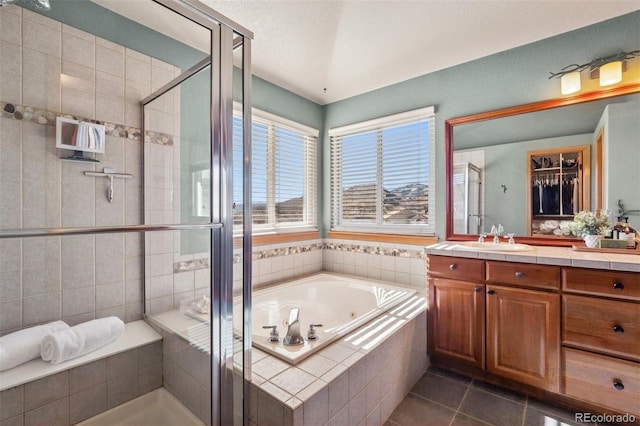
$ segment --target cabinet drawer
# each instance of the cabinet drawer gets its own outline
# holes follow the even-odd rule
[[[486,268],[486,276],[487,282],[511,284],[535,288],[554,289],[559,289],[560,285],[560,267],[544,265],[491,261],[487,261]]]
[[[577,268],[563,268],[562,273],[562,285],[564,291],[594,295],[599,295],[640,301],[640,273],[609,271],[596,270]]]
[[[564,375],[563,380],[563,391],[566,395],[580,399],[624,413],[640,415],[640,363],[622,360],[568,348],[563,348],[563,356]]]
[[[572,344],[602,352],[625,356],[640,360],[640,304],[629,302],[606,300],[589,297],[570,295],[563,295],[563,343]]]
[[[442,256],[437,256],[429,255],[427,266],[429,275],[438,276],[469,281],[480,282],[484,280],[484,260]]]

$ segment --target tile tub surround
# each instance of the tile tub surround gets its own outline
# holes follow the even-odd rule
[[[162,341],[154,343],[108,357],[18,386],[0,392],[0,425],[42,425],[45,418],[47,424],[70,425],[91,417],[162,386]]]
[[[323,271],[339,273],[372,279],[382,280],[418,288],[424,288],[426,284],[426,256],[423,246],[419,246],[336,239],[316,239],[304,241],[260,246],[254,246],[252,256],[252,286],[256,288],[304,276]],[[242,257],[241,250],[237,248],[234,252],[234,285],[236,289],[241,289]],[[175,267],[184,269],[195,268],[199,266],[186,263]]]
[[[257,349],[252,350],[253,361],[252,380],[250,387],[250,422],[254,425],[328,425],[365,424],[382,425],[429,366],[426,351],[426,301],[423,294],[389,312],[388,316],[382,316],[295,366],[290,365]]]
[[[424,252],[424,246],[352,240],[326,239],[323,242],[322,269],[328,272],[335,272],[367,278],[393,282],[421,289],[426,287],[426,256]]]
[[[640,255],[632,254],[603,253],[575,251],[570,248],[542,246],[532,246],[533,250],[516,253],[494,252],[484,252],[473,250],[461,249],[458,242],[446,241],[428,246],[424,249],[425,254],[484,259],[503,261],[577,267],[597,269],[636,272],[640,272]]]

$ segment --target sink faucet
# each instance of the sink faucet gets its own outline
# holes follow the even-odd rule
[[[299,345],[304,344],[304,339],[300,333],[299,313],[300,309],[296,307],[291,309],[289,316],[287,333],[283,340],[283,344],[288,346]]]

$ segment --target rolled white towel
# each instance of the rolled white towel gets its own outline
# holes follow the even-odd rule
[[[49,334],[42,339],[40,354],[43,360],[49,361],[53,364],[57,364],[89,353],[116,340],[124,332],[124,324],[118,317],[108,317],[106,318],[98,319],[79,324],[66,330],[62,330]]]
[[[0,371],[4,371],[31,360],[40,357],[41,343],[42,339],[47,335],[60,330],[69,329],[68,325],[62,321],[56,321],[47,324],[31,327],[0,337]]]

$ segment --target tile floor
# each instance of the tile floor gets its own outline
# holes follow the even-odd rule
[[[390,416],[384,426],[431,426],[462,425],[467,426],[482,425],[505,426],[552,426],[579,425],[574,420],[574,413],[570,411],[550,405],[505,389],[473,380],[469,378],[439,369],[430,368]]]

